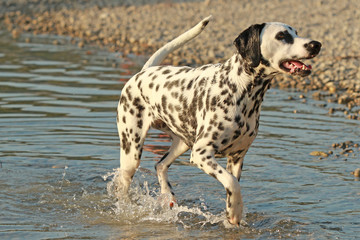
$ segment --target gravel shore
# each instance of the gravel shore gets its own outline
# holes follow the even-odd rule
[[[176,51],[167,58],[166,63],[178,65],[198,65],[206,63],[219,62],[231,57],[235,50],[232,42],[240,32],[252,24],[273,21],[284,22],[296,28],[301,36],[305,36],[322,42],[323,47],[319,56],[312,60],[305,62],[312,64],[314,71],[308,78],[301,78],[284,75],[277,77],[272,85],[281,88],[292,88],[302,91],[312,91],[313,97],[329,102],[336,102],[345,105],[340,109],[329,109],[329,115],[341,110],[350,118],[360,120],[360,0],[325,0],[284,1],[280,0],[270,1],[263,0],[245,1],[214,0],[198,1],[139,1],[91,0],[71,1],[49,0],[45,1],[37,0],[28,1],[22,0],[2,0],[0,4],[0,20],[15,38],[25,31],[35,34],[53,34],[71,36],[74,43],[81,47],[87,44],[94,44],[106,47],[112,51],[118,51],[126,55],[130,53],[145,55],[150,55],[161,46],[194,25],[204,17],[212,14],[214,18],[203,33],[184,47]]]

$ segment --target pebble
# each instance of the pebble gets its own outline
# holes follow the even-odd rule
[[[314,151],[310,153],[310,155],[315,156],[327,157],[330,155],[328,153],[321,151]]]
[[[107,1],[89,0],[85,1],[57,0],[42,1],[38,0],[27,1],[7,0],[0,9],[0,20],[6,27],[14,38],[18,38],[22,32],[29,32],[35,34],[53,34],[69,36],[77,41],[79,47],[83,47],[87,44],[95,44],[113,51],[119,51],[125,54],[137,54],[149,56],[167,42],[187,30],[203,18],[211,14],[214,18],[203,33],[166,59],[166,64],[197,65],[216,62],[222,62],[230,57],[234,53],[235,49],[232,43],[239,33],[252,24],[270,21],[277,21],[284,22],[294,27],[299,31],[299,35],[321,41],[323,45],[321,53],[314,60],[305,60],[313,66],[313,73],[306,78],[284,75],[280,75],[273,81],[272,86],[282,88],[294,88],[303,92],[315,91],[328,92],[325,96],[320,96],[321,100],[337,103],[349,107],[349,111],[345,116],[351,119],[359,119],[360,95],[360,46],[358,26],[360,26],[360,0],[346,0],[340,1],[334,0],[322,1],[304,0],[293,9],[291,4],[286,4],[281,0],[268,1],[264,0],[256,0],[245,3],[241,1],[219,0],[196,1],[164,0],[133,0],[129,6],[129,0]],[[308,19],[300,22],[299,19]]]
[[[356,177],[360,177],[360,168],[358,168],[354,171],[350,173],[352,174]]]

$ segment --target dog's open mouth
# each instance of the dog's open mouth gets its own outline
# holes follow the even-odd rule
[[[286,72],[287,72],[294,75],[305,76],[309,75],[311,72],[312,67],[311,65],[307,65],[302,62],[298,60],[285,60],[280,63],[280,68]]]

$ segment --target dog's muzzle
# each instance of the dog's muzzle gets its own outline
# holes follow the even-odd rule
[[[315,57],[320,52],[322,44],[320,42],[316,41],[311,41],[308,43],[304,44],[305,49],[308,51],[308,56],[304,57],[305,58],[291,59],[286,59],[281,61],[279,67],[283,70],[288,73],[293,75],[297,75],[303,77],[307,76],[311,73],[312,67],[313,66],[304,64],[301,60],[306,59],[311,59]]]

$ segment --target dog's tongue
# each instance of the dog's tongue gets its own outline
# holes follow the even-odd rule
[[[284,66],[289,69],[290,69],[290,73],[293,73],[299,69],[300,70],[311,70],[312,68],[312,66],[310,65],[306,65],[303,63],[299,61],[293,60],[291,60],[286,62],[285,61]]]

